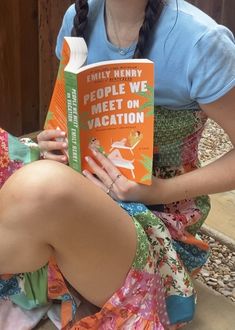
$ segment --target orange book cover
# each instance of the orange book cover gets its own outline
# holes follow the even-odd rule
[[[83,38],[66,37],[63,48],[63,53],[59,71],[46,122],[45,128],[59,128],[67,131],[69,146],[69,165],[79,172],[84,169],[89,169],[84,156],[92,156],[90,148],[95,147],[113,162],[126,177],[139,183],[151,185],[152,171],[154,111],[154,65],[152,61],[141,59],[119,60],[101,62],[89,65],[84,65],[87,50]]]

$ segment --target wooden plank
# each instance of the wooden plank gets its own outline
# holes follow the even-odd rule
[[[37,38],[38,34],[36,20],[37,4],[37,0],[0,0],[0,46],[1,50],[0,55],[0,66],[1,70],[0,87],[0,125],[13,134],[19,135],[25,132],[29,132],[37,129],[38,117],[37,118],[39,100],[38,95],[38,74],[37,70],[38,56],[38,42]]]
[[[38,79],[39,71],[38,65],[39,59],[38,44],[38,11],[37,0],[20,0],[20,18],[21,22],[20,29],[20,34],[21,38],[20,45],[20,51],[21,83],[22,113],[23,120],[22,121],[22,131],[26,133],[38,130],[39,112],[39,83]]]
[[[214,18],[217,22],[226,26],[235,34],[235,21],[234,17],[235,9],[235,1],[233,0],[206,0],[208,1],[202,0],[191,0],[187,1],[190,2],[204,11],[209,15]]]
[[[20,134],[22,127],[22,121],[21,110],[19,77],[20,75],[20,68],[18,60],[19,54],[19,44],[20,44],[18,36],[20,23],[18,14],[19,10],[19,1],[14,2],[9,0],[0,0],[0,36],[1,34],[0,43],[0,67],[1,71],[0,80],[0,126],[13,133]]]
[[[235,36],[235,1],[233,0],[223,0],[224,4],[224,6],[222,18],[222,23],[228,27],[234,34]]]
[[[57,0],[38,0],[39,16],[39,83],[40,105],[40,128],[42,128],[44,123],[50,100],[54,84],[58,69],[58,61],[55,55],[56,38],[60,28],[64,14],[66,10],[74,1],[72,0],[63,0],[65,1]]]
[[[219,22],[221,21],[221,16],[222,10],[224,6],[224,2],[223,1],[213,0],[206,0],[208,1],[200,0],[190,0],[192,1],[187,1],[193,4],[205,12]]]

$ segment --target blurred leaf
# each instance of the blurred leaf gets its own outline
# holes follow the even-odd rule
[[[153,108],[154,106],[153,102],[151,101],[147,101],[149,102],[146,102],[139,107],[138,111],[141,111],[145,109],[150,107]]]
[[[46,123],[51,120],[52,120],[54,115],[53,112],[49,111],[48,112],[46,118]]]
[[[143,182],[151,180],[151,174],[146,174],[145,176],[141,178],[141,182]]]

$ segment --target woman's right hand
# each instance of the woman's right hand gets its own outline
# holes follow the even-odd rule
[[[37,139],[38,143],[41,153],[43,159],[53,160],[56,161],[67,164],[68,162],[68,146],[66,134],[65,132],[58,129],[54,130],[45,130],[41,132],[37,135]]]

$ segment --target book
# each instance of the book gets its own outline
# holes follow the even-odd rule
[[[60,129],[67,132],[69,165],[79,172],[85,169],[90,170],[84,156],[92,156],[91,148],[95,148],[101,152],[129,179],[144,184],[150,185],[152,176],[153,150],[154,102],[154,62],[145,59],[112,60],[86,65],[88,51],[84,39],[75,37],[65,37],[63,45],[62,56],[58,73],[44,128],[49,129]]]

